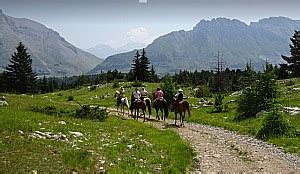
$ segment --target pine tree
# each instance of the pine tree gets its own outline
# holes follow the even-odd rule
[[[141,80],[141,63],[140,56],[141,56],[137,50],[135,57],[134,55],[133,63],[131,64],[132,66],[132,70],[131,68],[133,76],[134,79],[132,80]]]
[[[8,79],[10,86],[11,89],[19,93],[23,93],[32,92],[34,91],[34,85],[35,87],[37,75],[32,71],[32,61],[31,57],[27,52],[27,50],[22,43],[21,41],[18,46],[16,48],[17,51],[13,54],[10,60],[10,64],[6,68],[7,79]]]
[[[151,82],[157,82],[158,81],[158,77],[154,68],[152,64],[150,72],[150,78]]]
[[[146,53],[144,49],[143,48],[142,53],[140,60],[140,70],[142,74],[141,75],[141,80],[145,82],[146,81],[150,81],[150,75],[149,66],[150,62],[147,56],[146,57]]]
[[[295,31],[294,35],[290,39],[292,43],[291,45],[290,43],[290,51],[291,55],[290,57],[282,55],[282,58],[288,63],[288,67],[291,72],[292,72],[292,76],[296,77],[300,77],[300,31]]]

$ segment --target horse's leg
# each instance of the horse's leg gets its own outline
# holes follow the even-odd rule
[[[165,120],[165,112],[164,114],[163,108],[161,108],[162,116],[162,120],[166,121]]]
[[[150,119],[151,114],[152,110],[151,112],[151,104],[149,100],[148,103],[148,107],[149,117]]]
[[[176,126],[177,114],[176,110],[175,113],[175,126]]]
[[[145,118],[146,110],[147,109],[143,110],[144,120],[145,123]]]
[[[180,127],[182,124],[182,120],[183,120],[182,116],[182,112],[178,113],[180,114]]]
[[[160,120],[158,112],[160,111],[158,110],[160,109],[156,108],[156,119],[159,120]]]

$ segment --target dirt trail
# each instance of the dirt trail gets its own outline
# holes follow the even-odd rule
[[[189,142],[197,155],[194,159],[192,166],[187,172],[213,172],[230,173],[243,172],[284,173],[300,173],[300,158],[296,156],[284,153],[279,149],[273,146],[249,136],[237,134],[237,133],[220,128],[204,125],[192,123],[186,123],[184,128],[175,128],[173,120],[166,120],[165,122],[157,121],[151,117],[153,119],[149,119],[144,123],[150,124],[161,129],[165,129],[167,127],[173,127],[174,129],[181,137]],[[111,112],[115,114],[116,109],[110,109]],[[143,121],[143,118],[138,120]]]

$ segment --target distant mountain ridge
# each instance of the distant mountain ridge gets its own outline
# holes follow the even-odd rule
[[[255,22],[251,22],[250,25],[235,19],[232,20],[224,18],[219,18],[210,20],[201,20],[192,30],[188,31],[181,30],[172,32],[156,39],[145,48],[147,55],[157,71],[161,74],[178,72],[180,69],[193,70],[209,69],[213,67],[213,62],[216,60],[217,52],[219,52],[223,55],[223,59],[226,63],[227,67],[234,68],[243,68],[247,62],[251,61],[253,66],[258,69],[261,69],[266,59],[272,63],[282,63],[281,54],[289,55],[289,50],[290,38],[293,34],[295,30],[300,30],[300,21],[282,17],[271,17]],[[136,51],[133,51],[114,55],[109,57],[104,61],[88,73],[94,74],[100,71],[104,71],[116,69],[125,72],[130,70],[132,59]]]
[[[109,56],[120,53],[131,51],[135,49],[139,49],[145,47],[146,45],[142,43],[134,42],[128,42],[128,43],[120,47],[116,48],[115,49],[109,46],[110,45],[102,44],[96,45],[95,47],[89,48],[85,50],[89,52],[90,53],[96,55],[97,57],[104,58],[104,59]]]
[[[91,69],[96,65],[103,61],[103,60],[74,46],[68,42],[56,32],[37,22],[28,19],[11,17],[4,14],[0,8],[0,72],[6,67],[9,62],[9,60],[19,42],[23,42],[33,60],[33,68],[39,75],[66,76],[77,75],[88,72]]]

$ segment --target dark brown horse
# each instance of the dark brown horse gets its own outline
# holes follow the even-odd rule
[[[184,120],[186,111],[188,112],[189,118],[191,114],[190,113],[189,103],[186,101],[176,102],[175,98],[174,100],[173,98],[173,106],[175,114],[175,124],[176,126],[177,114],[178,112],[180,115],[180,126],[184,126]]]
[[[156,119],[160,120],[158,112],[159,112],[159,110],[161,111],[162,115],[161,119],[165,121],[165,118],[168,117],[168,107],[166,101],[162,99],[157,99],[153,104],[154,109],[155,107],[156,113]]]
[[[144,117],[144,123],[145,121],[146,105],[146,103],[144,101],[140,100],[139,100],[135,102],[134,101],[133,92],[132,95],[131,99],[132,105],[130,109],[131,109],[131,113],[132,113],[134,109],[134,112],[135,110],[134,115],[133,117],[138,120],[139,115],[139,111],[140,109],[142,110],[142,114]]]

